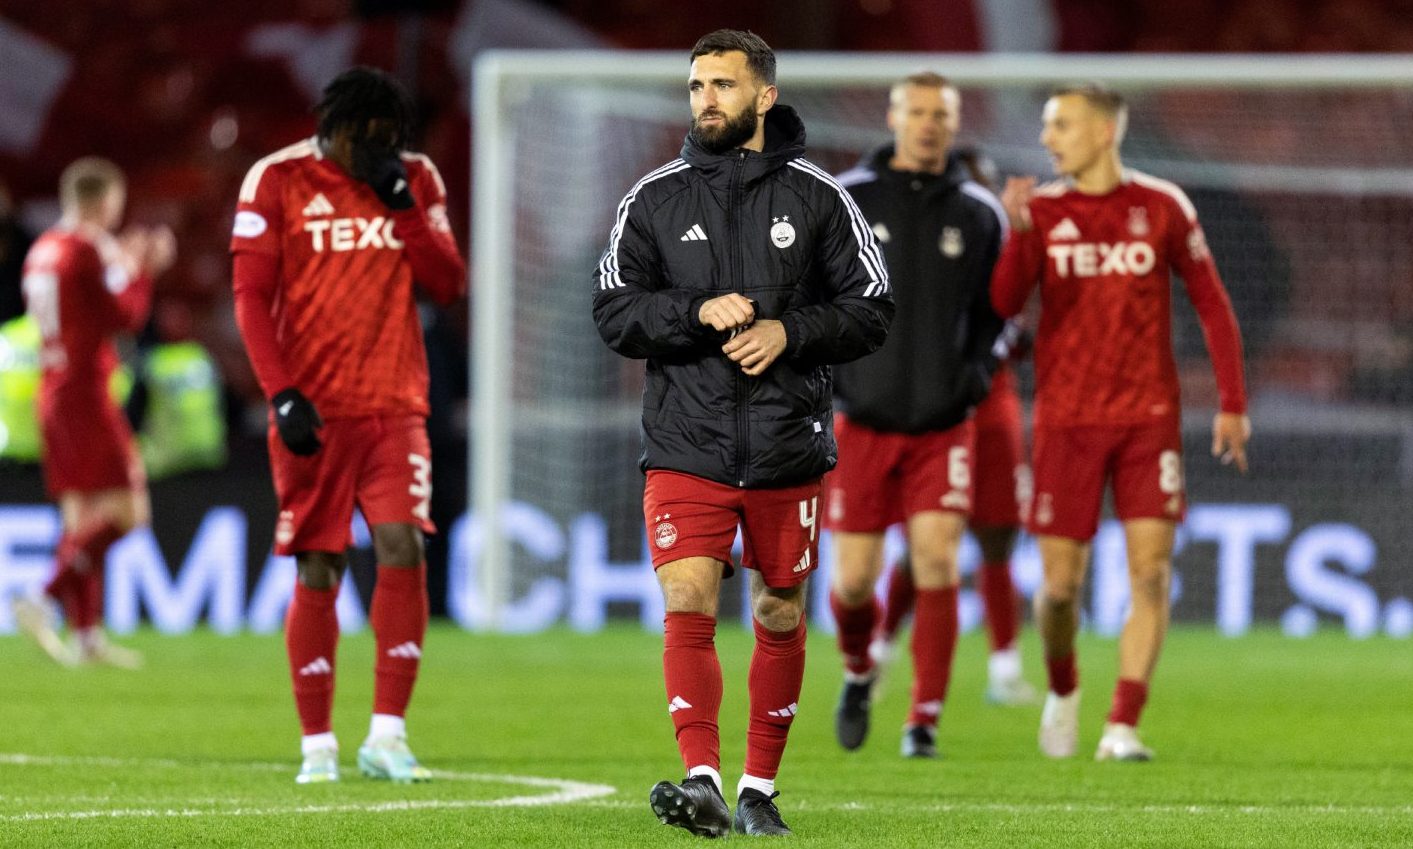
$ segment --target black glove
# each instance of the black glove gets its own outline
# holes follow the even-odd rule
[[[323,421],[312,402],[297,389],[290,387],[278,392],[272,400],[277,430],[281,439],[291,452],[300,456],[311,456],[319,450],[322,444],[317,435],[317,429],[323,426]]]
[[[355,166],[355,174],[371,187],[385,205],[392,210],[403,210],[412,208],[414,204],[405,166],[399,155],[395,151],[360,152],[356,147],[355,155],[358,160]]]

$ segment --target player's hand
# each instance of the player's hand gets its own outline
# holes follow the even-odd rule
[[[1219,412],[1214,419],[1212,453],[1213,457],[1219,457],[1222,464],[1227,465],[1234,463],[1239,471],[1244,474],[1247,470],[1246,446],[1251,433],[1251,424],[1248,416],[1241,414]]]
[[[1036,183],[1035,177],[1009,177],[1001,194],[1000,201],[1010,220],[1012,228],[1019,232],[1026,232],[1033,228],[1029,206]]]
[[[164,224],[150,229],[148,233],[147,249],[143,264],[148,274],[155,277],[167,271],[174,263],[176,256],[176,240],[172,229]]]
[[[783,324],[777,320],[762,319],[735,335],[723,345],[722,350],[732,361],[740,365],[744,373],[750,376],[759,376],[785,351],[787,338]]]
[[[739,293],[733,292],[704,302],[699,309],[698,318],[700,323],[719,331],[727,331],[748,326],[755,320],[755,303]]]
[[[363,167],[364,179],[388,208],[394,210],[403,210],[412,208],[414,204],[405,166],[398,154],[393,152],[370,159]]]
[[[280,438],[291,452],[300,456],[311,456],[319,450],[322,444],[316,432],[324,423],[313,403],[297,389],[291,387],[278,392],[271,401],[275,414],[276,427]]]

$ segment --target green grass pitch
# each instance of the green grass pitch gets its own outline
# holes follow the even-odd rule
[[[409,727],[414,750],[440,777],[427,785],[393,786],[359,777],[353,764],[371,702],[372,638],[365,632],[341,643],[335,723],[343,748],[344,780],[335,785],[296,787],[297,732],[280,636],[139,635],[129,641],[149,656],[144,672],[53,668],[19,637],[0,640],[0,846],[587,847],[686,846],[698,838],[657,824],[645,801],[652,782],[681,775],[662,689],[658,636],[621,626],[593,636],[559,631],[531,637],[479,636],[439,625],[431,631]],[[1034,748],[1038,708],[998,708],[982,704],[985,644],[980,634],[963,638],[940,738],[944,760],[904,763],[896,752],[906,705],[906,668],[895,668],[875,709],[873,735],[861,752],[844,754],[832,740],[832,713],[840,675],[833,643],[821,634],[812,638],[805,690],[779,782],[781,809],[800,846],[929,847],[1304,847],[1413,846],[1413,654],[1407,643],[1379,638],[1358,642],[1328,631],[1298,642],[1267,632],[1229,641],[1204,628],[1182,628],[1171,636],[1144,723],[1145,739],[1159,754],[1152,764],[1097,764],[1089,760],[1108,706],[1115,652],[1112,640],[1082,637],[1082,756],[1067,762],[1046,762]],[[724,774],[733,787],[743,757],[748,634],[726,626],[718,639],[727,683],[722,715]],[[1032,681],[1041,681],[1035,636],[1027,633],[1023,647]]]

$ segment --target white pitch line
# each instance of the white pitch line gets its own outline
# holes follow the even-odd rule
[[[548,777],[485,773],[469,773],[433,770],[434,777],[446,780],[507,784],[549,789],[550,793],[486,799],[437,799],[319,805],[213,808],[180,807],[172,808],[143,807],[71,811],[45,811],[0,815],[0,822],[142,818],[176,818],[222,816],[259,816],[353,812],[380,813],[446,809],[524,807],[566,804],[596,799],[618,792],[613,786]],[[0,752],[0,764],[40,766],[164,767],[171,768],[218,769],[291,770],[290,764],[265,763],[187,762],[169,759],[130,759],[88,756],[47,756]]]
[[[820,804],[803,801],[786,807],[800,811],[822,811],[908,813],[974,813],[979,812],[1017,814],[1058,813],[1186,814],[1203,816],[1225,814],[1268,815],[1300,813],[1307,814],[1405,816],[1413,814],[1413,806],[1265,805],[1150,805],[1130,806],[1093,803],[973,803],[873,804],[854,802]],[[621,799],[598,799],[585,802],[588,807],[626,809],[641,807],[640,803]]]

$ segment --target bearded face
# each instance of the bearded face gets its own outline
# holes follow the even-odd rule
[[[706,107],[693,119],[690,135],[704,150],[715,155],[723,154],[741,146],[753,137],[760,122],[753,102],[747,102],[736,114],[728,114],[720,106]]]

